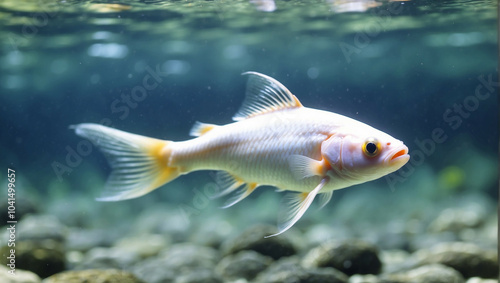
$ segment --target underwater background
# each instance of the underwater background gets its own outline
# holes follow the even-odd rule
[[[239,0],[187,1],[107,1],[5,0],[0,2],[0,98],[1,120],[0,159],[2,165],[0,198],[2,267],[1,283],[25,277],[37,282],[84,282],[95,277],[115,282],[495,282],[480,278],[498,278],[497,242],[498,166],[498,3],[494,1],[362,1],[336,0],[306,1]],[[280,237],[262,239],[273,232],[282,194],[267,186],[231,208],[220,209],[225,199],[209,199],[215,184],[212,171],[187,174],[141,198],[119,202],[95,202],[111,170],[102,153],[68,128],[77,123],[98,123],[136,134],[177,141],[190,139],[189,130],[196,121],[227,125],[244,99],[246,79],[241,73],[254,70],[279,80],[307,107],[331,111],[359,120],[400,139],[409,147],[410,161],[402,169],[378,180],[334,192],[332,201],[320,210],[310,209],[292,229]],[[15,170],[16,276],[9,275],[9,235],[8,168]]]

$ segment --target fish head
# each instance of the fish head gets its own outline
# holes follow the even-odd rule
[[[409,161],[408,147],[402,142],[383,132],[370,127],[370,128],[353,132],[352,128],[347,131],[350,134],[337,134],[332,136],[324,142],[321,149],[322,155],[330,164],[336,175],[346,179],[351,179],[355,183],[360,183],[376,179],[398,170]]]

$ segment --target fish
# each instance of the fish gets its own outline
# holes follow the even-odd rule
[[[112,170],[99,201],[116,201],[140,197],[183,175],[200,170],[217,170],[216,178],[219,189],[214,197],[230,196],[223,207],[230,207],[243,200],[261,186],[273,186],[281,192],[286,191],[278,217],[278,232],[267,237],[280,235],[289,229],[302,217],[317,196],[321,208],[331,200],[333,191],[377,179],[401,168],[410,158],[407,146],[401,141],[360,121],[332,112],[305,107],[285,86],[275,79],[257,72],[246,72],[241,75],[248,76],[245,96],[241,107],[233,117],[234,122],[223,125],[196,122],[189,133],[194,139],[182,141],[168,141],[134,134],[97,124],[85,123],[70,126],[77,135],[89,140],[102,151],[109,161]]]

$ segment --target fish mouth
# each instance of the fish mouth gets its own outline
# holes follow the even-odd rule
[[[396,165],[400,167],[407,163],[410,157],[408,153],[408,149],[405,145],[391,152],[386,160],[391,165]]]

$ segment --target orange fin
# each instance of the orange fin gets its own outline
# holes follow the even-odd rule
[[[228,194],[234,191],[245,184],[245,182],[237,177],[225,171],[218,171],[216,175],[216,183],[218,187],[218,192],[211,197],[212,198],[216,198],[227,195]]]
[[[193,126],[190,132],[190,136],[192,136],[196,137],[201,136],[207,133],[218,126],[213,124],[208,124],[200,122],[197,121]]]
[[[222,208],[227,208],[234,205],[239,202],[241,201],[252,193],[258,186],[258,184],[252,183],[248,184],[247,184],[234,192],[232,196],[227,200]]]
[[[302,107],[302,105],[298,99],[282,84],[276,80],[268,76],[255,72],[246,72],[242,75],[249,75],[247,85],[245,98],[242,105],[233,118],[234,121],[239,121],[258,115],[288,108],[293,108]]]
[[[320,161],[301,155],[291,155],[288,160],[289,165],[292,172],[296,179],[299,180],[309,177],[314,176],[324,176],[326,172],[324,162]]]
[[[107,181],[103,195],[96,200],[103,201],[115,201],[134,198],[144,195],[174,179],[180,175],[179,168],[168,166],[168,162],[171,152],[171,145],[173,142],[156,139],[133,134],[96,124],[85,123],[72,126],[70,128],[75,130],[76,134],[91,141],[95,145],[105,154],[113,170]]]

